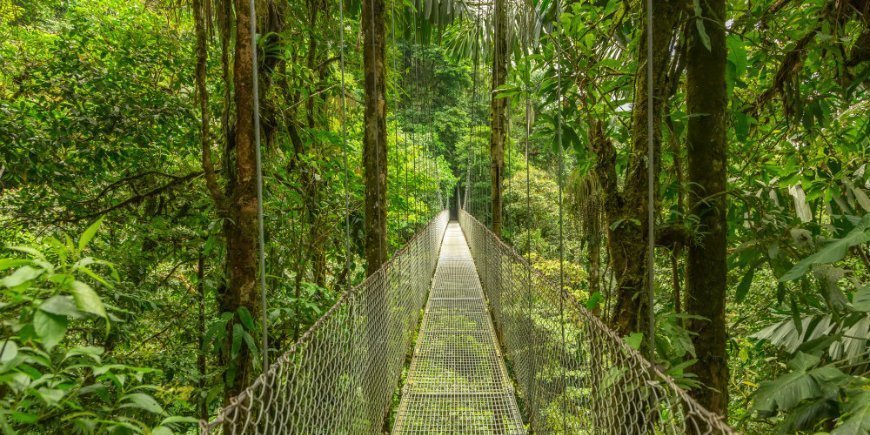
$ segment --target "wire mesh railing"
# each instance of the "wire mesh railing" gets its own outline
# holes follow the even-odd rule
[[[517,387],[517,396],[531,431],[540,434],[560,433],[581,434],[733,434],[732,429],[718,416],[703,408],[667,376],[626,343],[574,298],[531,267],[526,260],[467,212],[460,210],[460,223],[467,239],[487,297],[499,340],[503,347]]]
[[[213,421],[200,423],[203,434],[348,434],[381,433],[386,415],[391,405],[430,284],[436,264],[442,238],[448,224],[448,213],[444,211],[439,214],[384,266],[355,288],[347,292],[285,353],[249,387],[222,409]]]

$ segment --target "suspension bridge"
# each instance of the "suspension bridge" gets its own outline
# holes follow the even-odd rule
[[[202,434],[626,434],[734,434],[733,430],[717,415],[703,408],[671,379],[615,333],[559,283],[554,284],[475,218],[470,163],[467,167],[463,208],[456,202],[456,221],[443,209],[382,267],[346,293],[244,391],[222,408],[214,420],[199,422]],[[347,169],[347,138],[345,114],[344,26],[340,26],[341,116],[343,151]],[[560,251],[560,269],[564,261],[562,241],[562,189],[563,167],[561,127],[557,121]],[[529,169],[530,103],[527,95],[525,115],[526,203],[529,208]],[[260,269],[264,270],[262,208],[258,209]],[[254,74],[254,129],[259,133],[257,78]],[[262,171],[258,153],[258,204],[262,204]],[[477,63],[475,59],[472,102],[477,100]],[[437,190],[437,205],[444,208],[440,186]],[[340,22],[344,21],[343,2],[338,2]],[[256,17],[255,1],[250,0],[250,15]],[[348,207],[346,203],[346,230],[350,231]],[[560,71],[557,100],[562,98]],[[251,19],[251,36],[255,39],[256,27]],[[345,169],[346,202],[349,177]],[[403,144],[396,129],[396,145]],[[433,143],[430,129],[427,151]],[[269,348],[264,330],[264,350]]]
[[[729,434],[734,433],[718,416],[702,408],[668,377],[631,347],[558,285],[550,282],[470,214],[460,210],[458,221],[450,221],[446,210],[432,220],[380,270],[346,293],[288,350],[210,422],[201,422],[202,433],[249,434],[529,434]]]

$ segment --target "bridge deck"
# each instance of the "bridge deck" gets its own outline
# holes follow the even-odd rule
[[[462,231],[457,223],[451,221],[445,234],[423,321],[393,429],[393,434],[521,434],[525,432],[513,391],[496,339],[477,272]]]

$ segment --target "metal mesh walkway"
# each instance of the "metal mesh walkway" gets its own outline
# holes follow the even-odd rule
[[[480,281],[465,238],[456,222],[448,224],[423,321],[393,430],[394,434],[438,433],[485,434],[514,434],[525,433],[512,386],[501,355],[485,301]]]

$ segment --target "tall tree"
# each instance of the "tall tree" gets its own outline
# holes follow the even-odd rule
[[[387,157],[385,78],[385,4],[383,0],[365,0],[362,5],[362,13],[361,17],[364,43],[365,107],[364,122],[365,126],[363,158],[364,166],[365,198],[365,251],[367,263],[367,274],[371,275],[378,270],[387,258],[386,225],[387,201],[386,197]]]
[[[726,347],[725,302],[727,283],[726,246],[726,171],[727,144],[726,139],[726,47],[724,21],[726,8],[726,0],[707,0],[701,3],[701,24],[688,26],[687,88],[688,130],[688,175],[691,188],[689,197],[691,213],[699,218],[699,231],[703,236],[703,241],[689,245],[687,263],[686,311],[693,316],[689,324],[698,361],[691,369],[705,387],[692,390],[691,394],[707,409],[726,415],[728,400],[728,373]]]
[[[256,319],[261,308],[257,278],[258,269],[257,244],[257,212],[258,202],[256,190],[256,153],[254,135],[254,107],[252,45],[250,29],[251,18],[248,0],[236,0],[235,51],[233,73],[235,124],[232,150],[232,162],[226,189],[228,201],[228,219],[224,219],[223,231],[226,242],[226,269],[227,289],[220,297],[221,311],[236,313],[244,306]],[[232,360],[229,339],[226,345],[224,358],[234,371],[229,368],[226,390],[227,398],[238,394],[251,378],[251,355],[246,346],[242,346],[236,359]]]
[[[361,17],[364,43],[364,83],[365,99],[363,159],[365,192],[365,252],[367,263],[367,275],[374,275],[387,260],[386,224],[387,202],[386,190],[387,168],[387,156],[385,78],[385,2],[381,0],[363,0]],[[376,328],[368,328],[367,340],[369,349],[367,360],[367,374],[373,379],[382,379],[386,376],[384,356],[384,338]],[[366,383],[366,396],[368,404],[369,428],[371,432],[383,431],[382,425],[386,424],[385,417],[388,405],[388,397],[373,383]],[[379,319],[386,315],[386,304],[384,292],[372,292],[371,302],[367,304],[366,313],[370,319]]]
[[[506,137],[506,109],[508,102],[508,98],[498,98],[495,91],[505,83],[507,74],[507,64],[509,56],[507,34],[507,15],[505,0],[495,0],[494,20],[493,55],[491,106],[491,135],[490,139],[491,173],[491,229],[497,235],[501,236],[502,222],[502,182],[504,170],[504,148]]]
[[[647,247],[647,208],[656,204],[647,204],[647,166],[648,138],[647,127],[648,101],[646,65],[648,61],[653,61],[653,86],[654,152],[656,163],[660,159],[661,127],[664,102],[670,97],[667,79],[672,60],[671,45],[683,6],[675,0],[656,1],[653,25],[653,59],[648,59],[646,46],[648,21],[645,16],[643,25],[638,31],[640,36],[637,51],[638,65],[634,87],[635,91],[631,128],[631,151],[623,190],[619,192],[616,168],[616,151],[600,124],[594,126],[591,132],[593,149],[598,156],[596,171],[604,196],[604,207],[608,225],[608,244],[612,269],[618,274],[618,288],[612,322],[614,329],[623,336],[636,331],[646,332],[648,328],[648,298],[643,295],[646,289],[647,262],[643,260]]]
[[[226,245],[226,258],[225,262],[226,284],[218,296],[220,310],[238,315],[240,308],[245,308],[255,319],[260,311],[260,289],[258,283],[257,230],[256,153],[254,136],[253,51],[250,29],[251,18],[248,0],[235,0],[235,45],[232,83],[234,116],[227,131],[225,154],[226,181],[224,191],[220,190],[211,155],[212,140],[209,127],[208,96],[205,80],[207,55],[207,44],[205,18],[206,5],[199,0],[193,2],[197,40],[196,80],[202,120],[200,130],[202,145],[202,164],[208,189],[215,202],[219,214],[223,219],[223,233]],[[221,361],[225,368],[225,400],[235,396],[248,384],[252,376],[251,351],[243,345],[234,358],[228,340],[222,350]],[[228,325],[228,336],[232,336],[231,329],[238,319]],[[223,8],[219,14],[230,14],[229,8]],[[227,15],[218,20],[231,20]]]

